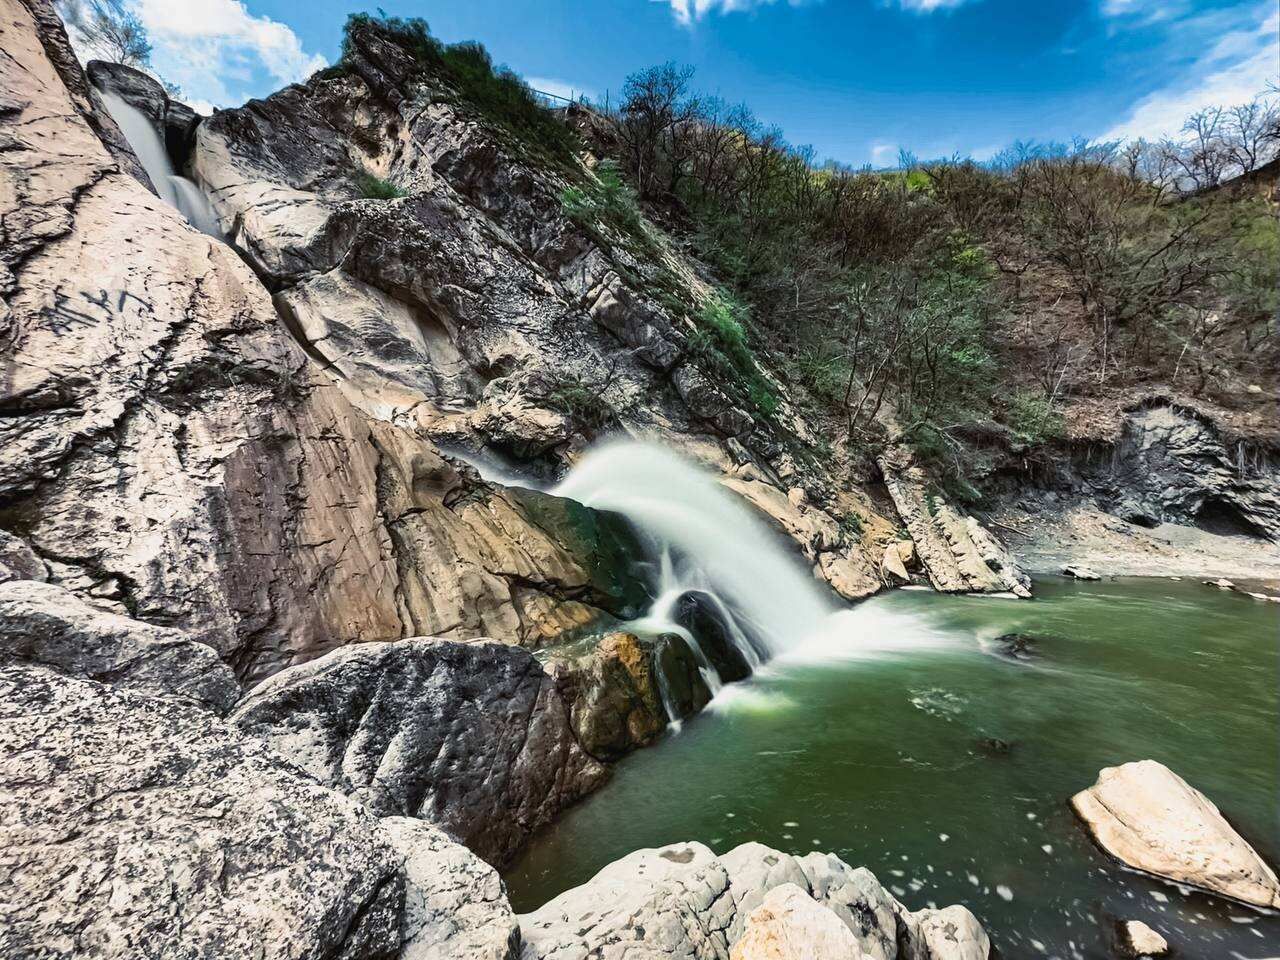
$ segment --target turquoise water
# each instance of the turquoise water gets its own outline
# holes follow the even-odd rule
[[[1144,919],[1186,957],[1257,958],[1280,955],[1280,918],[1133,873],[1100,852],[1077,822],[1066,800],[1107,766],[1149,757],[1164,763],[1214,800],[1228,819],[1274,865],[1280,858],[1277,830],[1278,736],[1278,607],[1188,581],[1130,579],[1088,584],[1055,580],[1037,583],[1037,599],[1030,602],[903,591],[874,599],[837,618],[829,635],[769,665],[764,674],[731,688],[678,734],[621,762],[611,782],[535,840],[504,877],[518,911],[533,908],[635,848],[694,838],[721,852],[752,839],[795,853],[822,849],[869,868],[910,907],[961,902],[978,914],[1005,957],[1109,958],[1115,919]],[[1000,656],[993,639],[1013,631],[1036,636],[1030,661]]]

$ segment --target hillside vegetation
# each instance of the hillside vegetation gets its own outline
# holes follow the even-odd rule
[[[959,157],[925,162],[904,154],[896,170],[878,171],[825,162],[756,119],[748,108],[694,92],[692,70],[665,63],[628,77],[618,106],[550,110],[513,72],[495,67],[479,44],[441,45],[420,20],[382,19],[377,24],[417,52],[425,70],[444,78],[465,104],[552,160],[569,179],[563,211],[597,236],[622,237],[638,260],[661,264],[656,222],[702,264],[718,294],[700,302],[658,266],[646,279],[658,300],[689,316],[700,366],[728,385],[759,418],[778,409],[778,387],[827,427],[825,445],[854,466],[889,441],[906,439],[937,471],[952,492],[974,501],[974,436],[1026,449],[1067,436],[1096,436],[1146,392],[1207,406],[1226,427],[1265,436],[1274,411],[1280,242],[1274,189],[1280,114],[1268,98],[1191,116],[1180,141],[1120,143],[1016,144],[986,163]],[[595,173],[564,161],[571,155],[586,156]],[[357,14],[347,28],[372,22]]]

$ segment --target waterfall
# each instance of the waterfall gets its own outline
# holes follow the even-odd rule
[[[176,174],[160,136],[146,116],[116,94],[105,90],[99,90],[100,95],[110,114],[122,131],[162,199],[181,212],[190,224],[202,232],[222,240],[223,236],[207,197],[194,182],[183,176]]]
[[[836,608],[807,569],[780,544],[778,537],[752,509],[696,465],[658,445],[616,440],[590,451],[553,492],[593,507],[621,513],[657,544],[662,559],[655,591],[657,598],[645,616],[633,624],[636,628],[679,633],[687,639],[704,671],[715,672],[690,632],[674,623],[674,607],[681,596],[692,589],[705,593],[728,625],[731,640],[754,670],[762,659],[751,639],[757,637],[770,657],[821,631]]]

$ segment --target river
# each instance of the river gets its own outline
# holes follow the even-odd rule
[[[635,848],[696,839],[720,853],[753,839],[789,852],[832,851],[852,865],[866,865],[911,908],[959,902],[974,910],[1006,957],[1110,958],[1114,919],[1145,919],[1186,957],[1258,958],[1280,955],[1280,919],[1130,871],[1100,852],[1076,820],[1067,801],[1105,766],[1149,757],[1163,762],[1209,796],[1266,860],[1277,863],[1278,694],[1277,606],[1189,581],[1128,579],[1089,584],[1041,579],[1032,602],[898,590],[837,615],[822,636],[784,652],[748,681],[727,687],[706,712],[653,748],[624,759],[611,782],[536,839],[504,876],[517,910],[530,910]],[[996,638],[1016,632],[1035,637],[1025,660],[1004,655]]]

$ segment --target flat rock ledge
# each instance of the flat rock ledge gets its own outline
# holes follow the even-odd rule
[[[1133,868],[1254,906],[1280,909],[1280,888],[1275,871],[1263,861],[1254,849],[1234,830],[1211,801],[1162,764],[1150,759],[1101,770],[1096,784],[1072,797],[1071,804],[1102,849]]]

